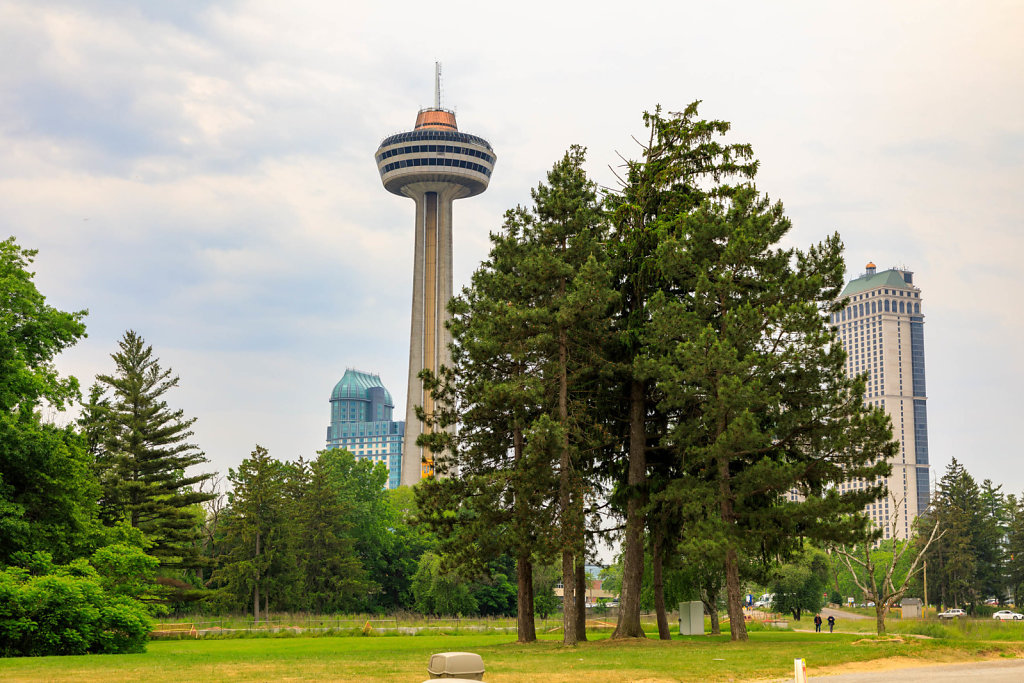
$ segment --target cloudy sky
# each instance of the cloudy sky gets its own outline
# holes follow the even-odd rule
[[[197,418],[197,440],[219,472],[235,466],[259,443],[281,458],[308,457],[324,445],[330,390],[348,366],[380,373],[403,414],[411,293],[413,203],[383,191],[372,156],[383,136],[411,128],[418,108],[432,104],[434,60],[444,66],[444,104],[456,108],[460,129],[490,139],[499,158],[489,191],[455,206],[455,285],[464,284],[487,250],[487,237],[571,143],[587,146],[592,175],[603,185],[615,184],[609,167],[636,153],[642,112],[660,103],[670,111],[703,99],[701,114],[733,122],[733,140],[751,142],[762,163],[759,187],[784,203],[795,224],[790,243],[804,246],[838,230],[846,243],[850,276],[860,275],[866,262],[912,268],[924,300],[932,472],[958,457],[978,479],[992,478],[1014,493],[1024,491],[1024,462],[1015,428],[1024,404],[1022,217],[1024,213],[1024,6],[1017,2],[650,2],[366,3],[306,0],[137,2],[132,0],[0,0],[0,233],[39,251],[36,283],[54,306],[88,310],[89,337],[59,359],[60,368],[88,385],[95,373],[111,370],[110,354],[126,328],[138,331],[182,380],[171,402]]]

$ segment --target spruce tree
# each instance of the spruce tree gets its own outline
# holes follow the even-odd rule
[[[947,607],[968,607],[977,603],[981,595],[979,544],[979,536],[985,532],[984,514],[979,487],[974,479],[957,459],[953,458],[939,482],[933,499],[929,517],[922,525],[921,538],[937,521],[944,534],[927,553],[930,595],[937,593],[941,604]]]
[[[195,486],[212,478],[211,473],[189,473],[188,469],[207,462],[204,453],[189,441],[196,418],[185,418],[183,409],[170,409],[164,396],[180,382],[169,368],[165,369],[141,336],[130,329],[119,342],[119,351],[112,355],[116,370],[111,374],[98,376],[96,381],[110,393],[102,397],[98,392],[91,393],[91,408],[101,408],[106,424],[101,431],[105,440],[97,459],[103,491],[103,506],[112,522],[125,521],[144,532],[154,543],[151,553],[166,567],[191,567],[199,563],[192,537],[197,533],[196,506],[212,498],[214,494],[198,491]]]
[[[233,489],[228,494],[229,507],[224,524],[223,554],[220,567],[213,573],[213,581],[239,597],[249,596],[252,600],[254,621],[258,624],[261,605],[269,605],[269,589],[276,577],[273,570],[281,566],[280,556],[286,552],[287,537],[285,495],[286,466],[271,457],[266,449],[257,445],[248,458],[242,461],[237,470],[229,468],[228,479]]]

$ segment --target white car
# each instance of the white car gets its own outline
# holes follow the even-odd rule
[[[962,618],[966,616],[964,609],[954,608],[938,614],[938,618],[943,619],[949,619]]]
[[[1013,612],[1009,610],[1003,610],[993,613],[993,619],[1002,620],[1020,620],[1024,619],[1024,614],[1018,613]]]

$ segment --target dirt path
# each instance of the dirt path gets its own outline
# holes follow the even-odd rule
[[[874,617],[837,609],[827,608],[828,607],[821,609],[821,613],[826,622],[829,615],[835,616],[837,620],[841,619],[858,620],[873,620]]]

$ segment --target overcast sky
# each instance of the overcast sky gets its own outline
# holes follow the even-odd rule
[[[88,338],[57,361],[87,387],[95,373],[111,371],[110,355],[125,329],[137,330],[182,380],[170,402],[198,419],[195,437],[219,472],[235,466],[259,443],[279,458],[309,457],[324,446],[331,389],[348,366],[380,374],[404,416],[413,254],[413,203],[383,190],[372,156],[383,136],[412,128],[418,108],[432,104],[434,60],[444,63],[444,104],[456,109],[460,130],[486,137],[499,157],[488,192],[454,205],[455,285],[461,288],[488,250],[488,235],[572,143],[588,147],[591,174],[602,186],[615,184],[609,166],[638,152],[632,136],[643,137],[642,112],[658,104],[675,111],[700,98],[702,115],[732,121],[731,140],[751,142],[762,164],[758,187],[784,203],[795,226],[788,243],[804,247],[838,230],[847,247],[848,276],[857,277],[870,259],[882,269],[905,264],[923,293],[932,478],[956,456],[978,480],[991,477],[1011,493],[1024,491],[1024,465],[1017,428],[1022,415],[1024,248],[1024,4],[1017,2],[660,2],[368,3],[302,0],[137,2],[133,0],[0,0],[0,233],[38,250],[37,285],[53,305],[66,310],[88,309]]]

